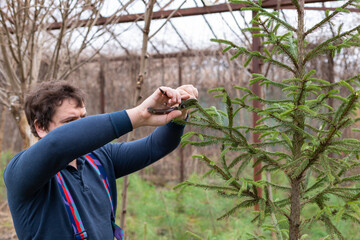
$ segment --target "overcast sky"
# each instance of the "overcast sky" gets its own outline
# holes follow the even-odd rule
[[[171,19],[172,24],[168,23],[159,31],[151,41],[162,53],[186,50],[186,46],[182,42],[172,26],[174,26],[178,31],[191,49],[202,49],[218,45],[209,41],[215,37],[207,23],[207,21],[218,38],[231,40],[236,42],[241,45],[241,41],[237,37],[242,35],[240,30],[235,22],[234,17],[229,13],[222,13],[220,14],[209,14],[202,16],[194,16],[175,18]],[[124,23],[111,27],[117,36],[118,41],[129,50],[138,51],[141,49],[142,37],[142,32],[136,25],[143,27],[144,21],[136,23]],[[324,11],[318,11],[308,10],[306,13],[306,20],[307,28],[309,28],[321,20],[324,15]],[[200,0],[175,0],[167,9],[176,9],[182,4],[182,8],[190,8],[203,5]],[[112,14],[114,10],[121,7],[118,0],[107,1],[102,13],[103,16],[108,16]],[[138,0],[128,7],[130,14],[144,12],[144,5],[142,1]],[[353,25],[353,15],[350,14],[345,17],[338,17],[336,24],[345,23],[345,29]],[[150,29],[150,36],[163,24],[165,20],[153,20]],[[284,10],[287,20],[293,23],[296,21],[296,14],[295,10]],[[114,54],[114,49],[121,51],[119,44],[113,41],[109,43],[107,48],[103,51],[110,51]],[[245,27],[245,22],[237,10],[234,14],[236,20],[242,29]],[[167,0],[159,0],[159,5],[155,5],[154,11],[157,11],[169,1]],[[344,1],[333,3],[325,3],[329,7],[337,6]],[[248,23],[251,19],[251,12],[246,11],[245,14]],[[306,6],[321,6],[321,2],[316,4],[309,4]],[[326,26],[324,27],[321,34],[327,34]],[[155,52],[153,48],[149,44],[149,52]],[[207,3],[216,2],[215,0],[208,0]],[[226,2],[223,0],[218,0],[217,3],[221,3]]]

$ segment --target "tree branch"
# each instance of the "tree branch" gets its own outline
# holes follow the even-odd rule
[[[354,2],[354,0],[350,0],[344,4],[339,8],[338,8],[331,14],[327,17],[326,17],[321,21],[317,24],[315,25],[310,29],[304,33],[304,38],[309,34],[315,30],[320,27],[324,24],[330,21],[337,13],[341,12],[340,9],[341,8],[346,8],[346,7]]]

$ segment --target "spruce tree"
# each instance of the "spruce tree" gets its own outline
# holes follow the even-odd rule
[[[311,48],[306,39],[337,16],[349,12],[346,7],[355,7],[359,9],[359,1],[351,0],[345,1],[343,5],[332,12],[326,11],[325,18],[307,30],[304,23],[304,0],[292,0],[297,12],[297,22],[294,26],[279,17],[278,12],[267,10],[261,7],[261,1],[231,1],[247,5],[241,10],[256,11],[257,15],[251,21],[259,27],[244,29],[263,39],[260,51],[253,51],[237,45],[233,42],[219,39],[211,40],[225,45],[224,52],[229,51],[233,53],[232,60],[245,55],[248,60],[243,65],[247,66],[254,57],[269,63],[274,67],[283,69],[292,76],[287,79],[271,79],[261,74],[253,74],[248,86],[258,83],[263,87],[271,87],[280,89],[283,95],[277,99],[256,96],[248,87],[234,87],[242,93],[240,97],[231,97],[223,86],[212,90],[225,106],[226,112],[214,107],[205,108],[197,103],[187,123],[199,130],[186,133],[181,141],[183,145],[190,144],[195,146],[220,145],[221,153],[215,160],[204,154],[194,156],[207,164],[210,170],[206,175],[215,173],[222,180],[222,184],[212,184],[186,181],[178,186],[194,186],[217,191],[220,197],[238,198],[236,205],[231,207],[219,220],[235,213],[240,209],[258,205],[260,209],[253,220],[262,225],[269,218],[285,219],[287,230],[272,226],[279,239],[300,239],[304,229],[311,229],[313,222],[322,222],[326,227],[330,239],[344,239],[344,235],[337,227],[338,221],[346,221],[360,223],[360,190],[354,183],[360,180],[360,174],[353,171],[359,164],[360,140],[344,138],[344,129],[349,128],[358,132],[351,126],[358,120],[354,112],[359,106],[359,92],[360,74],[354,73],[353,77],[332,83],[325,79],[318,78],[315,70],[311,69],[310,61],[330,53],[334,56],[344,48],[360,47],[360,24],[344,31],[341,24],[336,34]],[[259,174],[268,171],[286,176],[286,182],[279,184],[267,180],[256,181],[243,177],[243,170],[251,165],[254,159],[263,164]],[[262,116],[256,127],[235,125],[235,120],[243,110]],[[245,135],[249,133],[260,133],[261,143],[250,142]],[[282,198],[273,200],[269,188],[284,193]],[[303,209],[310,206],[316,208],[311,216],[301,214]],[[255,108],[252,104],[253,99],[262,103],[263,108]],[[263,196],[258,196],[258,188],[262,188]],[[339,91],[346,88],[347,96]]]

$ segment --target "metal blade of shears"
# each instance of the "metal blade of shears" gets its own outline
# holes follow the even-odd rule
[[[147,109],[150,113],[159,115],[166,114],[167,114],[175,110],[181,110],[189,108],[193,106],[198,102],[197,99],[193,98],[190,98],[183,101],[179,104],[179,106],[169,108],[161,109],[156,109],[152,107],[150,107]]]

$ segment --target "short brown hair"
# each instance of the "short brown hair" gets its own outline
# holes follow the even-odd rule
[[[35,125],[36,120],[39,127],[47,132],[50,123],[54,114],[55,114],[56,108],[60,106],[65,99],[73,99],[77,102],[77,107],[84,107],[84,95],[83,91],[75,87],[69,83],[65,81],[46,81],[48,82],[43,82],[36,86],[33,90],[29,92],[25,100],[25,112],[27,120],[30,126],[32,132],[35,137],[39,137],[36,130]]]

